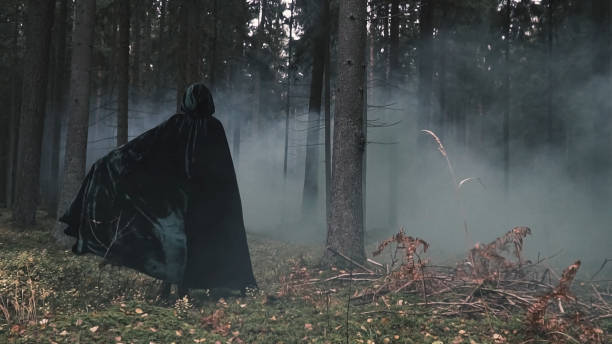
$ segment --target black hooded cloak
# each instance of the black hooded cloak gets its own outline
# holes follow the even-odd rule
[[[161,124],[112,151],[93,164],[69,209],[59,220],[67,224],[65,234],[78,238],[73,250],[76,254],[93,253],[115,264],[126,266],[163,280],[180,284],[186,288],[220,288],[242,289],[256,286],[247,244],[240,197],[233,165],[222,122],[213,117],[214,104],[208,88],[201,84],[194,84],[188,88],[183,100],[182,113],[176,114]]]

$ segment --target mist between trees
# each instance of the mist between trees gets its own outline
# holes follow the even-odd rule
[[[488,242],[515,226],[530,226],[534,234],[525,247],[529,255],[552,254],[563,249],[562,265],[577,257],[596,264],[609,257],[612,240],[612,169],[610,53],[610,2],[605,0],[583,1],[555,0],[529,1],[374,0],[367,2],[364,39],[365,85],[339,85],[339,68],[349,63],[338,59],[339,1],[310,0],[104,1],[83,1],[96,6],[95,15],[80,24],[94,32],[89,78],[89,110],[86,114],[86,167],[116,146],[126,117],[128,140],[175,114],[177,98],[188,83],[201,80],[210,85],[217,107],[216,115],[224,124],[237,170],[247,229],[301,242],[325,243],[328,230],[326,156],[325,113],[328,107],[333,129],[336,100],[341,86],[364,90],[367,101],[363,179],[365,244],[384,238],[404,227],[407,233],[424,238],[432,244],[432,256],[450,259],[475,241]],[[4,0],[1,18],[2,116],[0,120],[1,200],[6,206],[20,209],[17,221],[30,224],[36,207],[57,214],[69,124],[70,75],[75,65],[74,18],[80,14],[72,1],[41,1],[50,5],[34,14],[31,6],[40,2]],[[432,130],[441,138],[458,180],[454,182],[433,138],[420,131],[424,129]],[[41,44],[48,32],[48,52]],[[471,179],[456,190],[457,181]],[[466,242],[464,219],[470,233]]]

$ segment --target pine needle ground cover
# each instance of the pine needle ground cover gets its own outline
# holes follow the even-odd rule
[[[369,253],[376,252],[366,267],[349,264],[344,267],[320,268],[317,264],[322,248],[289,244],[254,234],[249,235],[249,244],[259,289],[248,291],[246,296],[233,295],[227,291],[194,291],[186,298],[159,299],[160,282],[132,270],[101,264],[101,259],[91,256],[80,257],[53,245],[49,229],[53,222],[41,217],[37,228],[22,232],[11,226],[8,213],[2,210],[0,218],[0,343],[346,343],[386,343],[606,343],[612,340],[609,334],[612,329],[610,281],[581,280],[575,276],[580,266],[578,262],[561,272],[543,269],[520,255],[522,242],[528,233],[524,227],[518,227],[490,244],[477,246],[457,266],[443,267],[431,265],[424,254],[430,243],[402,232],[379,244],[371,243]],[[386,251],[391,260],[382,259]]]

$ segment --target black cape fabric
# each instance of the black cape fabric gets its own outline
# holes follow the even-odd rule
[[[247,244],[238,185],[223,125],[213,116],[201,117],[183,114],[176,114],[163,123],[104,156],[92,166],[70,208],[59,220],[69,225],[65,234],[78,238],[73,250],[76,254],[93,253],[114,263],[132,268],[157,278],[175,283],[180,283],[187,288],[223,288],[240,289],[256,286]]]

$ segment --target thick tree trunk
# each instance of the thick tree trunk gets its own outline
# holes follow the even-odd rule
[[[338,58],[337,97],[335,110],[334,131],[331,214],[328,226],[327,241],[328,249],[325,254],[325,260],[329,263],[337,262],[342,264],[333,251],[343,254],[359,262],[365,262],[364,235],[363,181],[362,177],[364,160],[365,140],[364,106],[365,78],[366,2],[355,0],[341,0],[339,14],[338,45],[337,44]]]
[[[118,57],[118,105],[117,128],[117,146],[120,146],[128,142],[128,113],[129,83],[129,63],[130,23],[130,1],[126,0],[118,0],[119,12],[119,34]]]
[[[55,50],[55,60],[52,96],[53,105],[51,113],[52,118],[49,122],[50,126],[49,131],[51,138],[49,184],[48,198],[46,201],[48,208],[48,212],[52,217],[57,213],[59,178],[59,169],[60,151],[62,122],[64,117],[63,115],[66,108],[66,79],[64,75],[66,74],[66,41],[67,31],[68,9],[67,0],[61,0],[59,10],[58,18],[55,22],[54,38]]]
[[[8,143],[6,171],[6,180],[4,181],[6,185],[6,208],[12,208],[14,197],[14,191],[15,171],[17,152],[17,145],[19,124],[20,93],[19,95],[20,85],[20,61],[18,40],[19,38],[19,27],[21,22],[19,16],[19,8],[15,5],[15,12],[12,45],[12,50],[13,68],[11,72],[11,93],[10,98],[11,102],[10,115],[8,125]]]
[[[60,197],[58,217],[62,215],[78,192],[85,173],[88,135],[90,91],[91,66],[96,4],[96,0],[81,0],[75,3],[75,26],[73,35],[70,82],[70,96],[68,106],[68,124],[65,160]],[[62,233],[62,226],[58,223],[54,232],[55,239],[65,244],[67,238]]]
[[[22,92],[23,100],[21,104],[19,134],[16,187],[15,192],[15,203],[13,209],[13,219],[18,226],[26,227],[35,223],[36,210],[39,200],[41,148],[47,89],[50,39],[54,13],[55,0],[29,0],[27,7],[26,40],[26,50],[24,56],[24,71]]]
[[[315,25],[318,29],[315,34],[313,48],[313,61],[309,101],[308,129],[307,134],[305,168],[302,207],[302,216],[304,221],[311,222],[317,218],[318,213],[317,211],[319,188],[318,182],[319,178],[319,157],[320,147],[319,143],[320,131],[320,116],[322,101],[322,95],[324,72],[326,49],[329,34],[326,29],[327,27],[327,6],[328,0],[320,0],[320,8],[319,19]]]
[[[421,0],[419,16],[420,34],[418,45],[418,75],[419,79],[418,90],[418,115],[417,113],[418,130],[425,129],[429,129],[431,125],[431,104],[432,84],[433,62],[432,44],[433,34],[433,6],[430,0]],[[418,142],[424,142],[424,138]],[[425,137],[421,134],[420,139]]]

